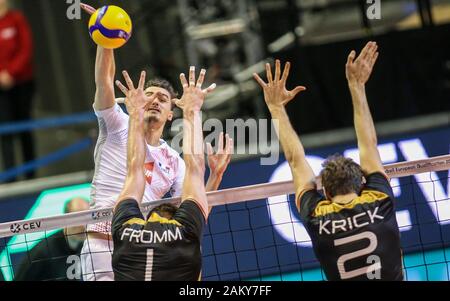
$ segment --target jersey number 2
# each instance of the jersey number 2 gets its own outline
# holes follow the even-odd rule
[[[369,240],[369,246],[360,250],[343,255],[338,258],[337,264],[341,279],[348,279],[373,272],[377,270],[381,269],[381,265],[380,260],[370,265],[360,268],[349,271],[345,270],[345,262],[352,259],[362,256],[371,254],[375,250],[377,246],[377,237],[373,232],[367,231],[361,233],[340,239],[337,239],[333,242],[335,246],[339,246],[365,239]]]

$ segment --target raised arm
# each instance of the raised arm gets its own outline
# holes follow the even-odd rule
[[[202,68],[197,83],[195,79],[195,68],[191,66],[189,74],[189,83],[186,79],[185,75],[181,73],[180,78],[183,88],[183,97],[175,103],[183,110],[183,155],[186,165],[186,169],[182,192],[182,201],[189,200],[195,201],[201,209],[206,219],[209,213],[204,181],[205,165],[203,146],[203,135],[201,113],[201,109],[206,95],[215,88],[215,84],[204,90],[201,89],[204,80],[206,71]]]
[[[145,188],[144,164],[146,152],[146,147],[144,131],[144,114],[147,106],[152,104],[154,98],[158,97],[158,92],[149,97],[146,96],[144,92],[145,77],[146,75],[144,71],[141,74],[138,88],[136,90],[127,72],[125,70],[123,74],[127,84],[128,89],[117,80],[116,84],[126,96],[126,105],[129,116],[129,130],[127,146],[127,174],[124,186],[116,204],[116,206],[122,201],[128,199],[134,199],[141,203]]]
[[[208,164],[210,171],[206,186],[206,192],[215,191],[219,188],[222,179],[224,174],[230,162],[233,151],[233,138],[232,140],[227,133],[225,137],[226,144],[224,146],[223,142],[224,136],[222,131],[219,136],[218,149],[215,154],[211,143],[206,143],[208,159]],[[213,206],[209,206],[209,214],[211,211]]]
[[[110,49],[105,49],[97,45],[97,50],[95,66],[95,75],[96,91],[95,95],[94,106],[95,110],[100,111],[113,107],[115,103],[114,83],[115,69],[114,51]],[[95,12],[95,8],[83,3],[80,3],[80,7],[88,14],[91,15]]]
[[[366,174],[376,172],[380,172],[384,173],[384,169],[382,163],[380,155],[377,148],[377,137],[374,125],[368,104],[365,89],[365,85],[371,74],[374,65],[378,57],[377,46],[376,42],[368,42],[355,61],[356,52],[354,50],[349,54],[346,66],[346,75],[352,99],[354,116],[354,123],[360,155],[360,163],[361,167]]]
[[[264,91],[264,98],[272,117],[276,131],[286,158],[290,166],[293,177],[296,190],[296,205],[300,211],[300,206],[299,201],[301,193],[307,190],[315,188],[315,176],[313,171],[306,159],[305,152],[302,144],[291,124],[289,118],[285,109],[285,105],[295,97],[300,92],[307,88],[299,86],[291,91],[286,90],[286,83],[289,73],[291,63],[287,62],[282,75],[281,70],[280,61],[276,60],[275,78],[272,78],[272,73],[270,65],[266,63],[267,78],[269,82],[265,82],[256,74],[253,75]]]
[[[95,69],[95,75],[96,91],[95,95],[94,106],[95,110],[100,111],[113,107],[115,103],[114,81],[115,71],[115,65],[114,54],[113,50],[109,49],[105,49],[99,46],[98,45],[97,50]]]

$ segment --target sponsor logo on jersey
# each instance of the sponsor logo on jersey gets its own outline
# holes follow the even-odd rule
[[[170,174],[170,167],[166,166],[165,166],[159,162],[158,161],[158,165],[161,171],[162,171],[166,174],[168,174],[166,175]]]
[[[149,162],[144,164],[144,172],[146,181],[150,186],[151,184],[153,175],[154,163],[155,162]]]

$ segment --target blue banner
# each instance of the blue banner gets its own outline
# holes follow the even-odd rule
[[[204,237],[202,248],[204,260],[202,275],[205,280],[261,279],[274,280],[315,280],[324,278],[313,252],[310,240],[296,210],[292,196],[280,196],[262,200],[215,207],[210,216]],[[449,265],[450,251],[447,247],[450,241],[450,188],[448,171],[418,174],[413,176],[391,180],[396,198],[396,212],[401,234],[406,276],[410,280],[449,280]],[[379,149],[384,164],[424,159],[449,153],[450,141],[450,128],[442,128],[424,132],[379,140]],[[232,163],[225,175],[221,188],[227,188],[269,182],[288,180],[291,176],[287,163],[281,158],[278,164],[270,166],[260,165],[260,158]],[[38,195],[32,195],[0,201],[0,222],[23,219],[36,209]],[[337,153],[341,153],[358,161],[358,154],[355,143],[330,147],[307,150],[308,160],[317,174],[320,170],[321,164],[327,156]],[[0,239],[0,253],[8,242],[9,239]],[[67,200],[61,198],[61,205]],[[16,254],[18,258],[24,255]]]

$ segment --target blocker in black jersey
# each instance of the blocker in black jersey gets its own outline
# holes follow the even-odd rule
[[[399,230],[396,219],[393,191],[386,177],[380,173],[373,173],[366,177],[366,183],[359,197],[344,205],[334,203],[326,199],[315,190],[305,191],[300,197],[300,213],[307,230],[312,240],[313,247],[316,255],[319,260],[328,280],[403,280],[402,261]]]
[[[136,200],[130,199],[121,202],[117,207],[114,214],[112,224],[112,231],[114,246],[112,261],[115,281],[127,280],[148,281],[152,280],[159,281],[195,281],[199,279],[202,261],[200,245],[205,219],[201,210],[195,202],[190,200],[184,201],[171,219],[163,218],[155,212],[145,221]]]

